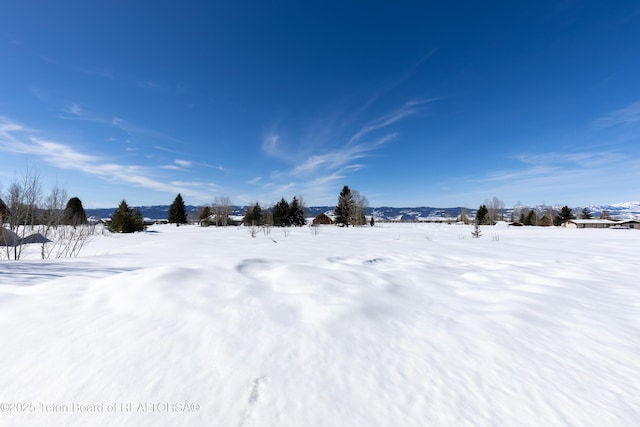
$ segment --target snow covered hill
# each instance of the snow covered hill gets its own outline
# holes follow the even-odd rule
[[[0,261],[0,410],[0,425],[64,426],[445,426],[636,425],[640,417],[640,300],[638,252],[640,234],[637,230],[481,227],[482,238],[471,239],[472,226],[437,224],[386,224],[367,228],[307,227],[261,233],[254,238],[242,227],[216,228],[152,226],[148,232],[130,235],[108,234],[94,239],[79,258],[39,261],[36,247],[23,261]]]

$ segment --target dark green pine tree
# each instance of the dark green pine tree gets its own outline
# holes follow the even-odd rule
[[[476,213],[476,223],[481,225],[486,224],[486,223],[488,219],[488,208],[484,204],[479,207],[479,208]]]
[[[305,214],[303,209],[296,196],[294,196],[291,203],[289,207],[289,223],[294,226],[304,226],[306,223],[305,218]]]
[[[537,216],[534,210],[530,210],[525,219],[524,224],[525,225],[531,226],[535,226],[537,223]]]
[[[63,213],[62,224],[75,226],[85,224],[87,223],[87,219],[86,214],[81,201],[78,197],[73,197],[68,201]]]
[[[582,211],[581,213],[582,219],[590,219],[592,218],[590,213],[588,209],[585,207]]]
[[[283,198],[277,203],[276,203],[272,210],[273,226],[287,226],[291,225],[289,220],[290,206],[288,202]]]
[[[247,209],[243,221],[244,225],[249,226],[257,226],[264,225],[264,214],[262,209],[258,203],[254,203],[256,204]]]
[[[176,197],[171,205],[170,205],[168,213],[168,223],[184,224],[188,223],[187,222],[187,217],[186,208],[182,197],[180,192]]]
[[[125,200],[122,200],[117,210],[113,213],[111,222],[109,225],[109,229],[111,232],[130,233],[138,231],[142,231],[144,227],[142,215],[138,209],[133,209],[129,207]]]
[[[203,225],[209,225],[210,223],[210,218],[212,214],[211,209],[209,206],[205,206],[202,210],[199,217],[200,220]]]
[[[341,224],[348,227],[351,223],[351,219],[355,209],[355,205],[351,191],[348,186],[345,185],[340,193],[337,205],[334,212],[335,214],[335,221],[337,224]]]
[[[571,219],[574,219],[575,217],[572,212],[572,210],[566,205],[561,208],[561,210],[558,215],[554,218],[554,225],[558,226],[567,221]]]

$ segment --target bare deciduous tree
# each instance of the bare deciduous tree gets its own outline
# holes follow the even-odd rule
[[[360,226],[366,224],[366,220],[365,216],[367,208],[369,207],[369,203],[368,199],[357,190],[353,190],[351,191],[353,202],[353,212],[351,216],[351,224]]]
[[[41,225],[42,233],[44,238],[41,244],[41,255],[42,259],[47,259],[51,257],[54,245],[47,245],[48,241],[51,237],[52,231],[56,229],[61,222],[63,210],[67,202],[67,193],[65,189],[61,188],[56,184],[52,189],[45,201],[44,208],[41,219]]]
[[[41,196],[39,176],[34,169],[28,168],[26,173],[20,178],[16,177],[9,187],[6,196],[6,202],[12,214],[9,218],[9,232],[4,232],[1,244],[5,247],[5,252],[8,259],[18,260],[22,257],[24,239],[28,233],[33,233],[34,227],[36,223],[37,204]]]
[[[485,199],[485,204],[488,209],[488,219],[489,223],[494,224],[498,221],[504,221],[504,202],[498,198],[499,197],[494,196],[491,201]]]
[[[95,226],[83,224],[75,227],[61,225],[62,213],[67,200],[67,192],[56,184],[52,189],[50,194],[43,200],[39,174],[33,169],[29,168],[21,178],[17,178],[10,185],[5,196],[11,213],[8,224],[9,229],[0,234],[0,246],[4,247],[3,253],[9,259],[18,260],[22,258],[26,246],[30,244],[40,244],[40,254],[43,259],[76,256],[95,233]]]
[[[229,217],[232,213],[232,204],[230,198],[226,196],[217,196],[214,201],[213,206],[212,204],[215,225],[220,226],[227,226]]]

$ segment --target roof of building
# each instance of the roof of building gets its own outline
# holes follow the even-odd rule
[[[577,224],[617,224],[620,222],[611,220],[603,219],[572,219],[567,221],[567,222],[571,222]]]

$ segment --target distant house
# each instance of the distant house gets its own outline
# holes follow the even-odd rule
[[[315,225],[327,225],[334,224],[334,222],[329,216],[324,213],[321,213],[313,219],[312,224]]]
[[[618,224],[621,228],[639,229],[640,231],[640,220],[625,220],[623,221],[619,221]]]
[[[602,219],[572,219],[568,220],[561,224],[561,227],[568,228],[608,228],[615,225],[619,224],[619,222],[610,220]]]
[[[0,225],[4,223],[4,219],[10,216],[12,214],[11,213],[7,205],[0,198]]]

